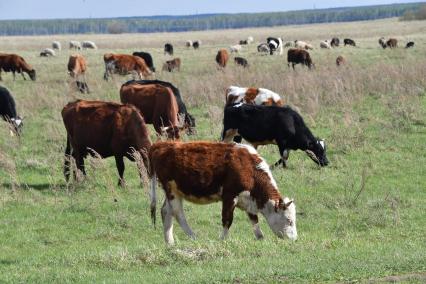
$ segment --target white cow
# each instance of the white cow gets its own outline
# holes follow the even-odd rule
[[[331,49],[331,46],[329,41],[327,40],[323,41],[320,42],[320,47],[324,49]]]
[[[242,45],[238,44],[239,45],[234,45],[229,47],[230,52],[233,53],[239,53],[242,49]]]
[[[69,48],[71,49],[75,49],[80,50],[81,48],[81,43],[78,41],[70,41],[69,44]]]
[[[52,44],[52,48],[54,49],[61,50],[61,43],[58,41],[53,41]]]
[[[92,41],[83,41],[82,44],[83,49],[97,49],[97,48],[96,44]]]

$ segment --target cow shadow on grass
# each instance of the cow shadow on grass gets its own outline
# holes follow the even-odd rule
[[[63,190],[67,190],[69,186],[67,184],[63,183],[54,184],[48,183],[26,183],[18,184],[10,183],[5,182],[7,183],[1,183],[0,186],[1,188],[17,190],[29,190],[46,191],[57,190],[61,191]]]

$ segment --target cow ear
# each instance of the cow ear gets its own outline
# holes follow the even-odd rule
[[[283,203],[283,208],[284,210],[288,208],[294,201],[295,200],[290,200],[289,202],[285,203]]]

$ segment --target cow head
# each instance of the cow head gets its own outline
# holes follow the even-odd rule
[[[28,73],[32,81],[35,81],[36,79],[36,71],[33,69],[28,72]]]
[[[329,162],[326,156],[326,148],[325,141],[323,140],[316,139],[308,144],[308,149],[305,151],[312,160],[319,165],[323,167],[324,166],[328,166]]]
[[[284,200],[280,199],[278,203],[271,206],[266,205],[265,210],[266,214],[264,214],[271,230],[279,237],[282,238],[288,237],[289,239],[293,241],[297,239],[296,218],[296,207],[293,200],[286,198]]]
[[[11,118],[10,121],[11,125],[13,128],[13,132],[10,133],[13,135],[15,133],[19,136],[21,132],[23,125],[23,119],[21,117],[17,116],[16,118]]]
[[[180,138],[180,131],[184,128],[177,126],[169,126],[165,127],[161,127],[161,135],[164,135],[168,138],[166,139],[175,140],[179,140]]]
[[[195,129],[196,125],[195,123],[195,119],[191,114],[187,113],[186,113],[184,117],[184,125],[187,130],[187,134],[190,135],[195,134]]]

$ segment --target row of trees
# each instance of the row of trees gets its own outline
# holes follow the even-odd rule
[[[421,20],[426,20],[426,5],[422,5],[419,9],[412,11],[414,10],[410,10],[406,12],[405,12],[401,18],[402,21]]]
[[[0,35],[41,35],[58,34],[115,33],[176,32],[186,31],[220,29],[289,25],[319,23],[351,21],[370,20],[403,16],[421,8],[422,3],[411,3],[409,4],[400,4],[359,7],[312,10],[268,13],[242,14],[216,14],[187,16],[153,17],[140,17],[105,19],[69,19],[47,20],[10,20],[0,21]]]

